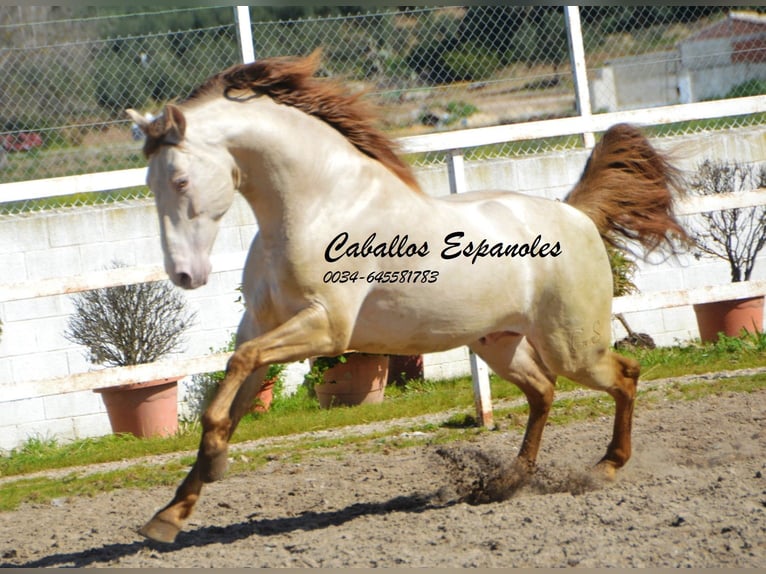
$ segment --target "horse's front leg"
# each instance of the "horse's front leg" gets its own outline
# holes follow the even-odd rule
[[[313,306],[305,309],[277,328],[240,345],[229,360],[225,377],[202,418],[203,433],[196,461],[188,475],[177,490],[173,500],[156,514],[139,532],[149,538],[163,542],[172,542],[191,513],[201,491],[203,483],[220,479],[226,469],[227,461],[228,441],[245,409],[245,404],[257,388],[257,384],[242,385],[255,370],[262,369],[261,376],[269,364],[294,361],[317,355],[334,355],[345,351],[345,337],[331,335],[328,316],[320,306]]]

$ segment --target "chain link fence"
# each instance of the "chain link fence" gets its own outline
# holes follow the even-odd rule
[[[89,7],[0,7],[0,62],[4,77],[0,90],[0,183],[145,166],[138,137],[123,113],[126,107],[157,114],[167,100],[181,99],[209,76],[241,60],[233,7],[162,10],[130,14],[88,12]],[[483,6],[385,9],[374,13],[355,13],[351,7],[303,8],[251,7],[255,56],[304,55],[321,46],[324,50],[323,75],[343,77],[353,89],[364,89],[381,108],[381,125],[392,137],[571,116],[577,113],[564,10],[554,6]],[[580,8],[592,109],[594,113],[766,93],[766,8],[758,7],[672,6],[608,6]],[[103,193],[14,203],[0,203],[2,214],[148,196],[144,187]],[[468,160],[579,147],[580,137],[572,136],[493,146],[468,151]],[[655,128],[652,135],[679,135],[705,130],[760,125],[766,121],[761,114],[712,121],[690,122]],[[442,161],[438,153],[408,158],[417,166]]]

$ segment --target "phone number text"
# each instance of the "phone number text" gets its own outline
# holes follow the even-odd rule
[[[412,284],[419,283],[423,284],[434,283],[438,280],[439,275],[439,271],[431,270],[412,270],[390,271],[381,271],[371,272],[365,275],[355,271],[350,271],[346,270],[342,271],[329,271],[323,275],[323,283],[348,283],[365,282],[371,284],[375,283],[384,284],[389,283]]]

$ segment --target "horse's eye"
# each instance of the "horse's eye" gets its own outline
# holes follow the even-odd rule
[[[189,185],[189,181],[187,177],[180,177],[173,179],[172,184],[174,188],[177,192],[182,193],[188,189]]]

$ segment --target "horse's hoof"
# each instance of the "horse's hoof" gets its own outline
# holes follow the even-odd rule
[[[214,482],[222,479],[223,478],[228,467],[228,459],[227,452],[223,451],[205,460],[199,460],[200,466],[200,477],[203,482],[208,483]]]
[[[594,466],[592,471],[595,476],[603,480],[611,481],[615,480],[617,471],[617,467],[611,461],[603,460]]]
[[[138,531],[141,535],[151,540],[164,543],[173,543],[177,535],[180,531],[180,527],[159,517],[155,516]]]

